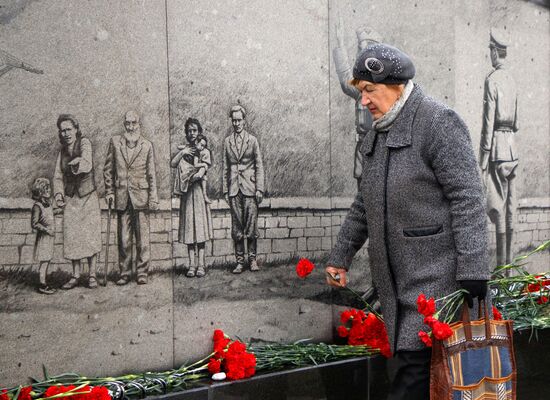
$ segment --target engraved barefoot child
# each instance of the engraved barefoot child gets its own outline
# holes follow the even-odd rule
[[[31,221],[31,226],[36,232],[36,238],[34,248],[34,261],[39,263],[39,283],[38,292],[45,294],[52,294],[56,292],[56,289],[49,287],[46,282],[47,271],[53,255],[55,228],[54,210],[51,201],[52,192],[50,182],[47,178],[36,178],[32,186],[32,198],[35,202],[32,208]]]

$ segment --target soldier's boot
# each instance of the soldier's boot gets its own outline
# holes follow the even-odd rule
[[[506,259],[506,233],[497,233],[496,238],[496,262],[498,266],[500,266],[505,265]]]
[[[514,231],[511,229],[506,231],[506,263],[509,264],[513,261],[513,240],[514,234],[513,236]]]

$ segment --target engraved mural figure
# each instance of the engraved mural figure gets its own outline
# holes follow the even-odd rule
[[[24,62],[12,55],[3,50],[0,49],[0,77],[2,76],[14,68],[25,70],[25,71],[37,74],[43,74],[43,71],[34,67],[29,64]]]
[[[490,36],[490,52],[492,65],[495,69],[487,77],[485,81],[483,118],[480,149],[480,164],[487,192],[487,212],[491,221],[496,225],[496,242],[497,264],[502,265],[512,262],[512,252],[514,221],[516,206],[515,179],[518,162],[518,153],[514,142],[518,129],[518,116],[517,89],[513,76],[506,67],[505,59],[507,54],[508,39],[503,31],[492,29]]]
[[[342,18],[339,15],[336,27],[336,33],[337,47],[333,49],[333,57],[340,85],[344,93],[355,100],[355,125],[356,129],[355,133],[356,143],[354,161],[353,176],[357,180],[358,188],[360,187],[361,175],[362,156],[360,150],[364,138],[366,134],[372,127],[372,117],[367,107],[361,104],[361,93],[354,87],[348,84],[352,77],[352,67],[348,59],[345,48]],[[370,28],[359,28],[356,32],[358,43],[357,53],[359,53],[371,43],[380,41],[379,35]]]
[[[31,213],[31,226],[36,232],[36,237],[33,254],[34,256],[34,261],[39,263],[39,283],[38,292],[45,294],[53,294],[57,290],[48,286],[46,282],[47,272],[50,263],[53,256],[55,229],[55,223],[53,206],[51,203],[51,198],[52,192],[50,182],[47,178],[36,178],[32,186],[32,198],[34,202]]]
[[[212,216],[209,205],[210,201],[206,193],[206,174],[212,163],[210,151],[207,147],[207,139],[203,134],[203,129],[199,121],[194,118],[188,118],[185,123],[185,136],[187,144],[178,146],[178,152],[171,161],[171,167],[176,169],[174,188],[174,193],[180,197],[178,241],[187,245],[189,258],[189,268],[186,274],[187,277],[202,277],[206,274],[205,251],[205,243],[213,238]],[[195,249],[197,251],[198,265],[195,261]]]
[[[230,108],[229,116],[232,123],[233,133],[225,138],[223,149],[223,171],[222,182],[224,198],[230,206],[232,227],[231,233],[235,248],[236,260],[236,267],[231,271],[237,275],[244,270],[244,241],[247,240],[248,260],[251,271],[258,271],[259,267],[256,259],[257,239],[259,234],[257,226],[258,214],[258,205],[263,201],[264,185],[264,169],[258,139],[244,129],[245,124],[246,112],[242,106],[236,105]]]
[[[151,256],[150,249],[149,220],[149,211],[158,209],[158,202],[154,153],[153,144],[141,135],[141,122],[138,113],[134,111],[128,111],[125,115],[124,123],[125,133],[111,137],[104,168],[104,178],[106,197],[106,202],[114,204],[114,208],[117,212],[117,225],[120,277],[115,284],[122,285],[129,283],[132,267],[132,249],[134,242],[136,247],[136,258],[137,284],[144,284],[148,283],[148,270]]]
[[[61,114],[57,121],[60,141],[62,145],[57,159],[53,181],[54,191],[54,196],[57,206],[63,210],[63,252],[65,258],[71,260],[72,266],[72,278],[61,287],[66,290],[74,288],[78,283],[81,271],[81,260],[87,259],[89,270],[88,288],[94,288],[98,286],[96,276],[98,254],[101,250],[101,220],[99,202],[94,178],[92,145],[89,139],[83,137],[77,119],[69,114]]]

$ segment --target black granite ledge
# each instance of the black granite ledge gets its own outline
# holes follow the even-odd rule
[[[384,400],[388,393],[390,378],[394,373],[393,361],[380,356],[349,359],[313,366],[260,374],[248,379],[239,381],[209,382],[198,383],[197,387],[184,391],[154,397],[155,400],[308,400]],[[550,328],[537,332],[537,337],[531,337],[530,330],[514,334],[515,352],[518,374],[517,398],[524,400],[541,400],[550,398],[547,385],[550,380],[550,366],[547,361],[550,357]]]

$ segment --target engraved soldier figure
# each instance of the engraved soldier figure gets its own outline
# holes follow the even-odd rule
[[[490,35],[490,43],[489,47],[492,65],[495,69],[487,77],[485,81],[483,118],[480,149],[480,165],[487,192],[487,212],[491,221],[496,227],[497,265],[503,265],[512,261],[513,230],[516,205],[515,180],[518,163],[518,153],[514,142],[518,129],[518,117],[517,88],[513,77],[507,68],[505,61],[507,51],[508,41],[505,32],[493,29]]]
[[[356,129],[355,136],[356,144],[354,160],[353,176],[357,181],[358,189],[361,181],[361,174],[362,156],[359,150],[366,134],[372,128],[372,117],[367,107],[361,104],[361,93],[354,87],[349,85],[349,81],[353,79],[352,72],[352,67],[349,62],[345,47],[342,20],[339,15],[336,27],[336,33],[337,47],[333,49],[333,56],[337,75],[343,92],[347,95],[355,100],[355,125]],[[369,28],[359,28],[356,32],[358,43],[357,53],[359,53],[371,43],[380,42],[380,37],[376,32]]]
[[[234,131],[224,139],[223,162],[223,176],[222,181],[224,198],[230,206],[231,214],[231,234],[234,242],[237,265],[231,272],[238,274],[242,272],[244,267],[244,241],[247,240],[249,266],[251,271],[258,271],[259,269],[256,258],[257,241],[258,233],[257,225],[258,217],[258,205],[262,202],[264,190],[264,171],[260,149],[257,138],[244,129],[245,124],[246,112],[241,105],[232,106],[229,113]]]
[[[137,284],[144,284],[148,283],[148,270],[151,258],[149,228],[149,211],[158,209],[158,201],[153,144],[141,135],[141,124],[139,114],[134,111],[128,111],[125,115],[124,126],[126,131],[121,135],[113,136],[110,142],[104,168],[104,177],[106,197],[107,202],[113,204],[117,213],[118,223],[118,243],[120,271],[121,275],[116,285],[126,285],[130,279],[132,256],[132,249],[134,242],[136,247],[137,271]]]

